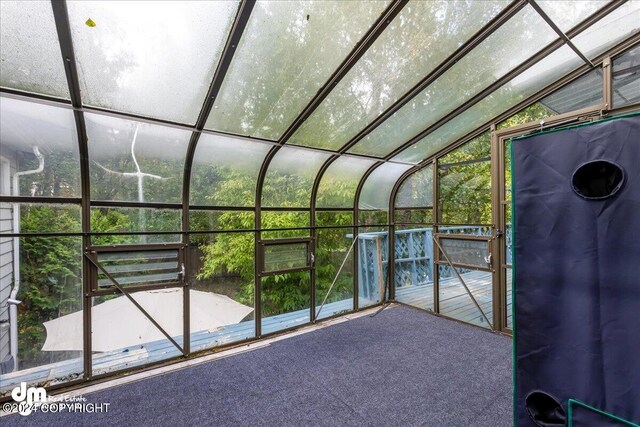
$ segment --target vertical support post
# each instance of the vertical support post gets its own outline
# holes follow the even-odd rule
[[[503,160],[500,155],[499,141],[496,135],[496,125],[492,124],[490,129],[491,133],[491,160],[490,164],[491,172],[491,201],[493,232],[493,236],[489,248],[492,261],[491,269],[492,267],[493,325],[495,330],[501,331],[504,327],[503,322],[503,314],[506,307],[506,300],[503,292],[502,269],[503,260],[501,247],[504,240],[505,230],[500,227],[502,215],[503,217],[501,182],[501,171],[503,167]]]
[[[603,61],[602,65],[603,85],[603,95],[604,107],[607,111],[612,109],[613,102],[612,77],[612,63],[610,57],[606,57]]]
[[[438,203],[439,199],[438,182],[438,163],[436,158],[432,159],[433,183],[433,201],[432,205],[433,221],[434,223],[432,231],[432,237],[438,232],[439,215],[440,216]],[[438,249],[436,245],[435,239],[431,239],[432,251],[431,263],[433,276],[434,308],[435,313],[440,313],[439,298],[439,273],[438,266],[435,262],[435,257],[437,253]]]

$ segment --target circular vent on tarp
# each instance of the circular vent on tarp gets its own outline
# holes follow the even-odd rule
[[[552,427],[565,426],[567,419],[566,413],[561,404],[552,396],[544,392],[538,391],[534,391],[527,396],[525,402],[527,412],[530,417],[537,426],[546,427]]]
[[[586,163],[577,168],[572,177],[572,186],[577,195],[588,200],[596,200],[605,199],[613,196],[622,188],[625,177],[624,171],[618,164],[605,160],[596,160]]]

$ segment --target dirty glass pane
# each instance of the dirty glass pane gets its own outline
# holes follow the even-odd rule
[[[56,96],[68,99],[69,95],[65,72],[52,11],[51,3],[47,1],[4,1],[0,2],[0,14],[1,18],[0,33],[0,86],[36,93]]]
[[[190,187],[190,205],[227,206],[255,206],[256,183],[259,171],[266,155],[273,145],[236,138],[203,133],[199,138],[192,165]]]
[[[337,149],[341,147],[428,74],[507,5],[508,1],[439,1],[410,1],[376,41],[288,142],[295,144]]]
[[[213,108],[206,124],[206,128],[277,140],[309,102],[379,16],[387,5],[387,1],[364,2],[354,1],[265,1],[256,4]]]
[[[195,123],[203,103],[237,9],[237,1],[193,2],[126,2],[93,1],[69,1],[68,6],[70,23],[84,103],[91,105],[185,123]]]
[[[301,243],[279,244],[272,244],[264,245],[264,272],[271,272],[283,270],[288,270],[307,267],[309,258],[307,249],[309,245],[305,242],[299,242]]]
[[[583,64],[582,60],[567,47],[563,46],[479,102],[469,109],[454,118],[397,155],[392,159],[399,161],[418,162],[434,154],[480,126],[499,114],[517,104],[576,68]]]
[[[112,200],[144,202],[182,203],[182,186],[186,153],[191,132],[184,130],[96,114],[85,113],[90,161],[91,195],[92,200]]]
[[[557,34],[551,29],[532,7],[527,6],[496,31],[423,91],[406,104],[392,116],[355,145],[349,152],[380,156],[385,156],[460,105],[520,64],[547,45],[551,41],[557,38]]]
[[[639,45],[613,60],[613,103],[616,108],[640,102],[640,75],[639,71],[640,65],[640,46]]]
[[[40,197],[81,197],[78,145],[73,110],[65,108],[61,108],[0,96],[0,176],[2,183],[0,187],[0,194],[5,195]]]
[[[433,206],[433,168],[431,164],[414,173],[405,180],[400,187],[396,196],[395,207],[429,207]]]
[[[630,1],[621,6],[572,39],[576,47],[589,58],[592,59],[596,57],[631,35],[640,31],[640,2],[636,1]]]
[[[317,207],[353,207],[355,192],[361,178],[364,174],[376,161],[353,157],[340,157],[331,164],[322,177],[319,185],[316,203]]]
[[[572,0],[568,1],[550,0],[537,1],[538,4],[554,23],[565,33],[572,28],[599,9],[606,5],[610,1],[606,0],[588,1],[582,0],[578,1]]]
[[[411,167],[410,165],[400,164],[387,162],[376,168],[367,178],[365,182],[360,195],[359,204],[360,209],[378,209],[386,211],[389,209],[390,195],[394,185],[401,175]]]
[[[275,207],[309,207],[313,183],[318,171],[324,162],[329,158],[330,154],[306,149],[299,149],[287,147],[282,147],[270,163],[263,186],[262,206]]]

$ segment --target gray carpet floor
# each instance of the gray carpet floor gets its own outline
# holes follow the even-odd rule
[[[363,317],[273,343],[269,346],[136,382],[115,387],[84,396],[91,402],[110,402],[109,412],[105,414],[33,413],[29,416],[11,415],[0,420],[3,427],[23,425],[62,426],[88,425],[147,426],[382,426],[495,427],[512,426],[511,339],[478,328],[443,319],[412,308],[402,306],[390,308],[373,317]]]

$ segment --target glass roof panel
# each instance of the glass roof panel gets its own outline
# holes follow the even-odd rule
[[[393,187],[402,174],[412,167],[411,165],[402,164],[387,162],[376,168],[367,178],[362,189],[359,201],[359,208],[370,210],[381,210],[388,211],[390,200],[390,195]]]
[[[195,123],[205,98],[239,3],[235,1],[196,2],[141,2],[69,1],[68,5],[70,22],[76,57],[83,100],[85,104],[189,124]]]
[[[17,89],[34,93],[49,95],[69,99],[68,87],[50,1],[0,1],[0,73],[0,86]]]
[[[539,101],[538,102],[556,114],[561,114],[600,104],[603,103],[603,83],[602,69],[598,67],[593,70],[563,87]]]
[[[292,137],[288,142],[293,144],[322,147],[335,150],[341,147],[415,85],[456,49],[503,9],[509,1],[457,1],[439,0],[435,1],[410,1],[371,47]]]
[[[555,33],[531,6],[527,6],[517,14],[422,92],[404,106],[388,119],[355,145],[349,152],[379,156],[385,156],[433,123],[526,60],[557,37]]]
[[[569,30],[607,4],[611,0],[597,0],[593,1],[577,0],[568,0],[563,1],[557,0],[539,0],[537,3],[555,24],[565,33]]]
[[[508,109],[552,83],[564,75],[585,64],[570,48],[565,45],[530,68],[464,112],[452,119],[394,157],[393,160],[417,163],[429,157]]]
[[[198,141],[191,172],[190,191],[190,205],[229,206],[255,206],[256,183],[260,168],[266,155],[274,145],[244,140],[236,138],[203,133]]]
[[[356,190],[361,178],[364,174],[376,161],[372,160],[346,156],[342,156],[334,161],[325,172],[320,182],[317,195],[316,206],[320,208],[325,207],[335,208],[342,207],[352,209],[354,205],[354,199]]]
[[[280,149],[270,163],[263,185],[262,202],[262,207],[297,207],[306,208],[310,207],[311,190],[317,173],[324,162],[330,157],[330,153],[286,147]]]
[[[640,1],[628,1],[581,33],[572,39],[573,42],[578,49],[590,59],[595,58],[626,38],[640,31]]]
[[[358,1],[257,1],[248,24],[206,124],[206,128],[275,140],[279,138],[337,68],[347,55],[385,9],[389,1],[362,2]]]
[[[414,173],[405,180],[400,187],[396,196],[395,207],[413,207],[420,208],[433,206],[433,168],[431,164]]]
[[[80,197],[81,192],[80,187],[79,158],[77,138],[73,110],[66,108],[62,108],[5,97],[0,97],[0,154],[10,165],[9,173],[32,171],[18,177],[18,188],[12,188],[15,184],[11,178],[9,185],[0,185],[1,195],[60,197]],[[7,176],[0,176],[3,182]]]
[[[190,131],[118,118],[99,114],[85,113],[90,164],[91,199],[105,201],[155,202],[168,203],[182,203],[182,187],[186,152],[191,135]]]
[[[612,75],[613,73],[613,104],[616,108],[640,102],[640,44],[636,46],[613,60]]]

